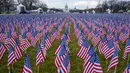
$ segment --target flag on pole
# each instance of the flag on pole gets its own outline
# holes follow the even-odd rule
[[[28,54],[26,52],[25,59],[24,66],[22,70],[22,73],[32,73],[32,72],[29,59]]]
[[[130,51],[130,40],[129,38],[126,44],[125,51],[124,49],[123,59],[126,59],[128,53],[129,55]]]
[[[70,71],[70,56],[68,51],[67,54],[65,56],[64,60],[62,61],[60,71],[61,69],[61,73],[69,73]]]
[[[103,73],[102,68],[100,65],[100,62],[96,53],[95,51],[91,56],[90,60],[84,65],[84,69],[83,73]]]
[[[124,71],[123,73],[130,73],[130,64],[128,64],[128,65]]]
[[[42,49],[39,43],[38,48],[38,50],[36,56],[36,66],[40,66],[38,65],[45,61],[46,57],[46,56],[44,52],[44,48]]]
[[[112,68],[116,67],[118,64],[118,49],[116,48],[113,56],[108,67],[108,70],[106,71],[108,71]]]
[[[113,55],[115,50],[113,42],[113,39],[112,39],[108,41],[107,45],[103,46],[103,50],[102,51],[107,61],[110,57],[114,56]]]
[[[22,53],[21,49],[20,49],[18,44],[18,40],[16,40],[16,43],[14,51],[15,55],[17,59],[17,60],[21,58],[22,57]]]
[[[17,61],[14,51],[12,50],[12,46],[9,46],[8,54],[9,52],[8,59],[8,67],[10,67],[10,65],[15,63]]]
[[[6,51],[6,49],[1,43],[0,46],[0,60],[1,60],[3,56]]]
[[[79,51],[77,55],[79,57],[83,59],[85,59],[86,55],[89,50],[89,46],[90,48],[88,41],[85,39],[83,39],[83,42]]]

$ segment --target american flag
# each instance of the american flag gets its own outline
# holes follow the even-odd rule
[[[113,38],[113,35],[111,31],[109,30],[108,29],[107,40],[109,40]]]
[[[100,65],[100,62],[96,53],[96,52],[92,54],[90,60],[84,65],[84,69],[83,73],[103,73],[102,69]]]
[[[120,40],[124,43],[127,39],[129,36],[129,32],[128,34],[127,30],[123,29],[122,30],[119,36],[119,40]]]
[[[5,34],[5,28],[3,27],[0,34],[0,42],[4,42],[7,37]]]
[[[84,63],[84,68],[85,66],[85,65],[89,60],[93,54],[94,53],[95,53],[94,47],[92,46],[90,46],[89,50],[85,56]]]
[[[11,30],[9,30],[8,34],[8,38],[6,38],[6,40],[4,42],[5,46],[12,45],[10,46],[15,47],[15,43],[16,43],[14,39],[12,38],[11,34]]]
[[[39,66],[39,64],[45,61],[46,57],[44,50],[45,49],[40,47],[42,46],[39,44],[38,46],[38,50],[36,56],[36,66]]]
[[[55,52],[56,56],[60,50],[61,49],[65,42],[64,40],[61,40],[60,44],[57,48]]]
[[[92,29],[89,31],[88,38],[89,41],[93,36],[94,35]]]
[[[128,64],[128,65],[124,71],[123,73],[130,73],[130,64]]]
[[[3,56],[6,51],[6,49],[1,43],[0,46],[1,44],[0,49],[0,60],[1,60]]]
[[[32,46],[35,47],[37,42],[35,37],[37,33],[34,28],[33,30],[32,28],[32,32],[31,43]]]
[[[53,30],[52,29],[51,41],[52,44],[56,38],[56,36],[57,36],[55,31]]]
[[[106,35],[104,35],[98,46],[98,50],[100,54],[102,54],[102,50],[103,46],[106,46],[107,44],[107,39]]]
[[[113,42],[113,39],[112,39],[108,41],[107,45],[103,46],[102,52],[104,55],[107,61],[112,55],[113,55],[115,50]]]
[[[129,55],[130,51],[130,40],[129,38],[126,44],[125,51],[124,49],[123,59],[126,59],[128,53]]]
[[[14,51],[12,50],[12,46],[10,46],[8,52],[9,53],[8,58],[8,67],[11,67],[9,66],[17,61]]]
[[[67,54],[66,54],[64,59],[61,63],[61,69],[60,67],[61,73],[69,73],[70,71],[70,56],[68,51]]]
[[[31,45],[27,39],[26,36],[26,31],[23,35],[21,42],[20,40],[20,45],[19,46],[22,51],[23,51],[29,47],[31,46]]]
[[[82,46],[83,41],[85,38],[83,31],[81,31],[80,37],[78,39],[78,45],[81,46]]]
[[[15,55],[17,59],[17,60],[21,58],[22,57],[22,53],[21,49],[20,49],[18,44],[18,40],[16,40],[16,43],[14,51]]]
[[[79,57],[83,59],[85,59],[85,58],[90,46],[89,45],[88,41],[85,39],[84,39],[81,47],[77,55]]]
[[[31,40],[32,36],[31,32],[28,32],[26,35],[28,40],[32,41]]]
[[[62,61],[63,61],[67,52],[67,49],[65,44],[64,44],[58,53],[55,59],[55,65],[57,69],[57,71],[60,69]]]
[[[32,73],[32,72],[29,59],[27,52],[26,54],[25,57],[26,55],[25,59],[24,66],[22,70],[22,73]]]
[[[98,31],[95,31],[92,39],[92,44],[93,42],[94,47],[96,47],[100,41],[100,37]]]
[[[51,43],[49,38],[47,33],[46,35],[45,33],[43,40],[44,41],[43,44],[45,43],[45,47],[47,51],[52,45],[52,43]]]
[[[113,56],[108,67],[108,70],[107,71],[114,67],[116,67],[118,64],[118,48],[116,48]]]

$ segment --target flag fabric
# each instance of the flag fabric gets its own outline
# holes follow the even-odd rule
[[[59,46],[57,48],[55,52],[56,56],[64,44],[65,43],[64,39],[62,39]]]
[[[32,73],[32,72],[29,59],[28,54],[26,52],[25,59],[24,66],[22,70],[22,73]]]
[[[130,51],[130,40],[129,38],[126,44],[125,51],[124,49],[123,59],[126,59],[128,53],[129,55]]]
[[[95,48],[97,46],[100,41],[100,38],[99,33],[96,29],[95,31],[92,38],[92,42]]]
[[[0,37],[0,42],[4,42],[7,37],[5,34],[5,28],[6,27],[2,26],[4,28],[1,28]]]
[[[90,46],[89,45],[87,40],[85,39],[84,38],[83,43],[77,55],[79,57],[83,59],[85,59],[85,58]]]
[[[64,60],[62,61],[60,71],[61,69],[61,73],[69,73],[70,71],[70,58],[69,51],[65,56]]]
[[[51,41],[52,44],[56,38],[57,34],[56,36],[56,32],[53,31],[55,30],[52,30]]]
[[[106,35],[104,35],[98,46],[98,50],[101,55],[102,53],[103,47],[106,46],[107,46],[107,39]]]
[[[108,41],[107,45],[104,46],[102,51],[107,61],[110,57],[114,56],[113,55],[115,50],[113,42],[113,39],[112,39]]]
[[[60,50],[57,54],[56,58],[55,59],[55,65],[57,69],[57,73],[61,68],[62,61],[65,59],[67,53],[69,52],[67,47],[65,43],[63,44],[65,45],[62,45]]]
[[[49,38],[47,34],[45,34],[43,40],[44,41],[46,50],[48,50],[52,45],[52,43],[51,43]]]
[[[127,32],[128,31],[123,28],[121,31],[120,35],[119,36],[119,40],[120,40],[124,43],[129,36],[129,33]]]
[[[108,70],[106,71],[108,71],[112,68],[116,67],[118,64],[118,48],[116,48],[113,56],[108,67]]]
[[[1,44],[0,49],[0,60],[1,60],[3,56],[6,51],[6,49],[1,43],[0,46]]]
[[[38,46],[38,50],[36,56],[36,66],[40,66],[38,65],[45,61],[46,57],[43,47],[42,49],[40,43]]]
[[[17,60],[21,58],[22,56],[22,51],[19,47],[18,42],[18,40],[16,40],[16,43],[14,51],[15,55],[17,59]]]
[[[91,57],[88,62],[84,65],[84,69],[83,73],[103,73],[102,68],[100,65],[100,62],[96,53],[95,51],[91,56]]]
[[[10,46],[8,52],[9,53],[8,58],[8,67],[10,67],[10,65],[15,63],[17,60],[14,52],[12,48],[12,46]]]
[[[123,73],[130,73],[130,64],[128,64],[128,65],[124,71]]]
[[[11,30],[9,30],[8,33],[8,39],[7,37],[5,41],[4,42],[4,43],[7,48],[8,45],[12,45],[10,46],[15,47],[15,43],[16,43],[14,39],[12,38],[11,34]]]
[[[20,45],[19,46],[22,51],[23,51],[32,45],[30,43],[27,39],[26,36],[26,31],[23,35],[21,42],[20,40]]]

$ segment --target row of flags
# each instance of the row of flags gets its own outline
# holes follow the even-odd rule
[[[26,51],[26,49],[30,47],[31,46],[35,47],[38,43],[38,47],[36,57],[36,66],[39,67],[41,63],[43,63],[46,59],[47,58],[46,54],[47,50],[51,47],[53,43],[56,39],[61,40],[60,44],[56,50],[55,53],[56,54],[55,63],[57,70],[58,73],[69,73],[71,64],[70,63],[70,54],[69,50],[68,45],[71,41],[70,34],[70,27],[71,21],[74,25],[74,33],[76,37],[79,41],[77,42],[80,47],[79,52],[78,50],[77,56],[84,60],[84,66],[83,64],[84,69],[83,73],[103,73],[102,66],[101,68],[100,61],[96,52],[96,51],[100,51],[98,52],[105,57],[106,61],[110,61],[110,63],[108,67],[108,71],[113,68],[116,68],[118,65],[118,54],[122,49],[120,48],[119,41],[123,41],[121,42],[126,44],[125,50],[123,55],[123,59],[126,59],[127,56],[130,52],[129,48],[130,44],[129,45],[130,41],[129,36],[130,35],[129,31],[129,27],[126,26],[128,25],[118,25],[121,27],[115,27],[114,23],[111,22],[113,21],[109,21],[105,18],[103,23],[101,19],[98,19],[80,18],[72,16],[68,17],[62,16],[64,17],[51,18],[51,16],[46,18],[41,21],[40,21],[42,17],[40,16],[41,17],[35,19],[35,16],[30,16],[33,17],[26,20],[25,19],[23,19],[27,17],[22,17],[14,22],[11,23],[21,22],[20,25],[14,25],[9,22],[8,21],[13,17],[6,17],[9,19],[6,23],[10,23],[9,24],[1,25],[0,30],[0,61],[5,53],[8,49],[9,56],[8,54],[8,68],[10,68],[10,66],[16,62],[23,56],[23,52],[25,52],[25,63],[23,68],[22,73],[32,73],[31,66],[30,67],[29,57]],[[65,31],[63,35],[61,37],[60,32],[61,32],[63,27],[65,27]],[[125,73],[129,73],[129,64],[128,66],[124,72]],[[93,45],[93,46],[88,44],[90,40]],[[27,21],[30,21],[30,23],[27,23]],[[51,35],[48,34],[52,33],[51,34]],[[14,17],[17,18],[19,17]],[[98,48],[93,48],[96,47]]]
[[[100,34],[95,30],[94,29],[94,34],[90,28],[89,34],[88,32],[87,35],[88,39],[85,38],[86,30],[88,31],[88,29],[85,29],[85,27],[83,23],[81,22],[83,21],[78,20],[74,20],[72,17],[72,20],[74,24],[74,31],[76,36],[78,40],[78,45],[80,46],[80,50],[78,51],[77,56],[83,59],[84,61],[84,71],[82,72],[87,73],[103,73],[102,69],[100,65],[100,62],[96,53],[94,50],[94,47],[96,47],[97,45],[99,53],[105,55],[103,56],[107,59],[106,60],[112,59],[110,61],[109,67],[108,65],[108,70],[106,71],[108,71],[113,68],[117,68],[118,64],[118,52],[121,51],[120,47],[119,47],[117,35],[116,34],[116,38],[113,34],[109,33],[111,34],[108,33],[107,35],[105,34],[101,36],[98,35]],[[90,40],[91,38],[91,41],[94,46],[91,46],[89,45],[88,40]],[[125,49],[127,50],[127,55],[129,52],[128,46],[126,43],[126,47]],[[127,43],[129,43],[129,41],[128,36],[127,38],[123,39],[125,38],[122,39],[126,41],[126,39],[128,39]],[[126,55],[127,56],[125,53],[126,51],[124,51],[124,56]],[[94,51],[95,53],[93,57],[93,55]],[[101,40],[100,36],[101,37],[103,38]],[[81,30],[79,29],[82,28]],[[93,50],[90,49],[92,49],[93,47]],[[123,40],[122,42],[124,42]]]

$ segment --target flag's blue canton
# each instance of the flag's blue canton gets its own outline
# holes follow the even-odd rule
[[[28,54],[26,54],[25,65],[27,68],[31,69],[30,63],[29,59]]]
[[[100,62],[96,53],[97,52],[94,52],[91,57],[90,60],[91,63],[100,63]]]
[[[13,50],[13,48],[10,44],[8,53],[11,54]]]
[[[2,26],[3,27],[1,32],[4,33],[5,33],[5,28],[6,27]]]
[[[15,40],[16,42],[15,46],[18,46],[19,42],[18,39]]]
[[[8,38],[11,38],[11,28],[8,32]]]
[[[128,64],[127,68],[129,71],[130,68],[130,64]]]
[[[89,44],[87,40],[86,39],[82,40],[84,41],[82,45],[83,45],[83,46],[88,48],[89,46]]]
[[[108,45],[109,49],[112,49],[114,47],[113,40],[114,39],[112,39],[108,41]]]
[[[88,53],[90,56],[94,54],[92,53],[95,53],[94,47],[92,46],[91,46],[88,52]]]
[[[23,35],[23,39],[27,38],[26,37],[26,29]]]
[[[67,68],[70,61],[70,58],[69,53],[67,53],[62,63],[63,63],[64,67]]]
[[[63,45],[58,54],[60,56],[66,55],[64,54],[67,53],[66,46],[67,45]]]
[[[107,38],[105,34],[103,38],[102,37],[102,42],[106,42],[107,40]]]
[[[126,46],[130,46],[130,40],[129,38],[126,44]]]
[[[118,47],[117,49],[116,47],[115,52],[112,58],[119,56],[118,55]]]
[[[38,49],[37,54],[40,52],[41,48],[40,44],[38,44]]]

